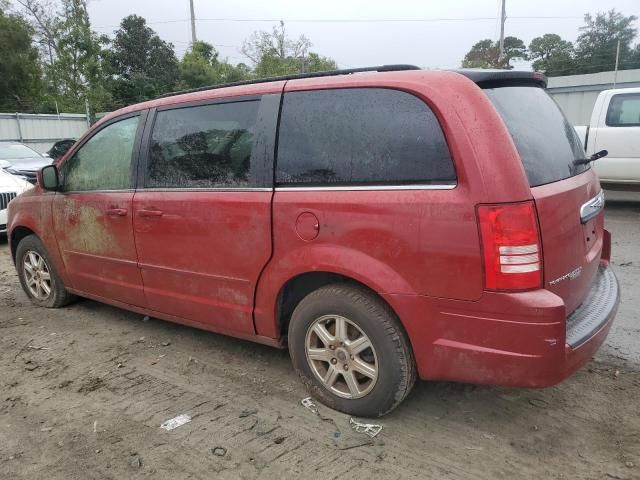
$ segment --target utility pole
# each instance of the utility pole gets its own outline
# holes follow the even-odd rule
[[[191,26],[192,46],[197,42],[196,32],[195,19],[194,4],[194,0],[190,0],[190,12]]]
[[[506,0],[501,0],[501,15],[499,49],[499,63],[501,67],[504,59],[504,29],[506,18]]]
[[[86,118],[87,127],[89,128],[91,125],[91,119],[89,102],[88,97],[85,97]]]
[[[620,43],[620,39],[618,39],[617,44],[616,54],[615,65],[614,75],[613,88],[616,88],[617,78],[618,69],[619,65]]]

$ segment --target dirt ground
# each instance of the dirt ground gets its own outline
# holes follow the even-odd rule
[[[21,290],[4,239],[0,239],[0,479],[55,479],[150,478],[167,479],[344,478],[567,479],[640,479],[640,303],[640,202],[609,203],[606,222],[614,237],[614,256],[623,291],[623,304],[609,339],[595,360],[559,386],[538,390],[497,388],[440,382],[417,384],[409,398],[394,412],[378,421],[384,428],[374,440],[349,428],[349,418],[319,405],[318,416],[299,403],[307,395],[291,368],[287,352],[167,323],[86,300],[57,311],[33,307]],[[169,432],[159,428],[163,422],[180,414],[189,414],[192,421]]]

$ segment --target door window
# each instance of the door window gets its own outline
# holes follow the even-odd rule
[[[251,162],[257,116],[260,101],[256,100],[171,109],[158,112],[154,124],[151,140],[145,186],[149,188],[242,188],[254,186],[253,175],[254,167]]]
[[[607,113],[606,120],[607,126],[640,126],[640,93],[633,93],[631,94],[620,94],[614,95],[611,99]]]
[[[125,190],[130,188],[131,168],[132,157],[139,117],[135,116],[111,124],[100,130],[89,139],[63,166],[64,182],[64,191],[117,190]]]
[[[408,93],[396,90],[376,88],[336,89],[285,93],[279,134],[276,182],[281,185],[329,185],[391,185],[414,184],[455,184],[456,177],[450,153],[443,133],[435,114],[422,100]]]

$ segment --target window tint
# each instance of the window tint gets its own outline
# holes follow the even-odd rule
[[[299,185],[337,185],[454,183],[456,178],[450,154],[442,131],[434,114],[424,102],[409,93],[388,89],[335,89],[285,93],[279,135],[276,180],[278,184]]]
[[[640,126],[640,94],[619,94],[613,96],[609,105],[606,118],[606,124],[609,126]]]
[[[502,118],[512,137],[522,161],[530,186],[537,186],[561,180],[581,173],[588,169],[588,165],[574,165],[572,161],[584,158],[585,154],[580,140],[573,127],[567,120],[556,103],[542,88],[523,86],[503,87],[484,90]]]
[[[254,140],[254,131],[260,101],[239,102],[189,107],[158,112],[153,128],[147,172],[146,187],[151,188],[173,187],[178,188],[243,187],[251,186],[251,157]]]
[[[110,190],[120,190],[130,188],[132,154],[139,118],[136,116],[119,121],[104,128],[90,138],[74,155],[69,161],[65,162],[63,169],[64,177],[64,191]]]

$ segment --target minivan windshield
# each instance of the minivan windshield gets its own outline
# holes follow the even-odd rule
[[[581,142],[574,129],[555,102],[542,88],[527,86],[502,87],[483,89],[503,119],[513,139],[523,163],[531,187],[554,182],[577,175],[588,169],[589,165],[573,165],[575,160],[583,159],[585,155]]]

